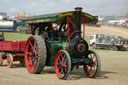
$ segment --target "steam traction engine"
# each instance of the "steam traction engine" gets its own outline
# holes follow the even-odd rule
[[[25,61],[27,68],[30,73],[37,74],[42,72],[45,66],[53,66],[55,67],[55,71],[59,79],[67,79],[68,76],[75,66],[78,67],[81,65],[82,65],[86,75],[91,78],[94,78],[99,74],[101,65],[100,64],[100,60],[98,55],[93,51],[89,50],[88,44],[87,43],[81,36],[81,22],[85,27],[85,23],[92,23],[97,22],[97,18],[89,14],[82,12],[82,8],[75,8],[75,11],[71,11],[67,12],[50,14],[46,15],[34,16],[23,20],[23,22],[29,24],[31,27],[31,31],[32,35],[27,41],[25,51]],[[84,38],[85,35],[83,31],[83,35]],[[84,29],[82,30],[84,31],[86,29]]]

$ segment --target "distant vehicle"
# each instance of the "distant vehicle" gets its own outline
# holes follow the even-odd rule
[[[125,39],[119,36],[111,36],[103,34],[98,34],[94,35],[91,35],[90,38],[90,45],[94,48],[110,49],[113,50],[128,50],[128,45],[127,47],[128,43],[128,39]]]
[[[96,23],[90,23],[85,25],[88,25],[86,26],[95,27],[101,27],[101,24],[99,23],[94,24]]]
[[[121,24],[122,27],[124,27],[128,28],[128,21],[124,22],[126,23]]]

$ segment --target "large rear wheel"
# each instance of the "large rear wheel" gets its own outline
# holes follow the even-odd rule
[[[42,72],[45,66],[46,60],[46,46],[44,41],[41,36],[33,36],[29,37],[29,38],[26,44],[25,53],[25,60],[26,66],[29,72],[32,73],[37,74]]]
[[[83,66],[85,73],[89,78],[96,78],[96,75],[97,77],[100,72],[101,68],[101,64],[99,56],[96,54],[96,52],[90,50],[88,54],[88,58],[89,58],[93,61],[91,63]]]
[[[71,70],[71,60],[69,55],[67,51],[63,50],[59,51],[56,57],[54,65],[55,67],[55,71],[58,77],[58,78],[63,79],[67,79],[69,74]]]

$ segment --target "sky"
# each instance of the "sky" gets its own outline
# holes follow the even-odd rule
[[[20,12],[25,12],[31,15],[39,15],[44,14],[55,13],[69,11],[73,11],[75,7],[82,7],[84,12],[86,12],[93,15],[121,15],[128,14],[128,0],[0,0],[0,11],[4,12],[8,14],[16,14]]]

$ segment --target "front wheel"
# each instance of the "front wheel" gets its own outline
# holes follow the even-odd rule
[[[69,74],[71,70],[71,60],[69,55],[67,51],[63,50],[59,51],[56,57],[54,65],[55,67],[55,71],[58,77],[58,78],[66,80],[67,79]]]
[[[84,71],[87,76],[87,77],[92,78],[96,78],[96,76],[98,76],[100,72],[101,68],[101,64],[100,59],[98,55],[97,53],[96,55],[96,52],[90,50],[88,54],[88,58],[89,58],[93,61],[91,63],[83,66]]]

